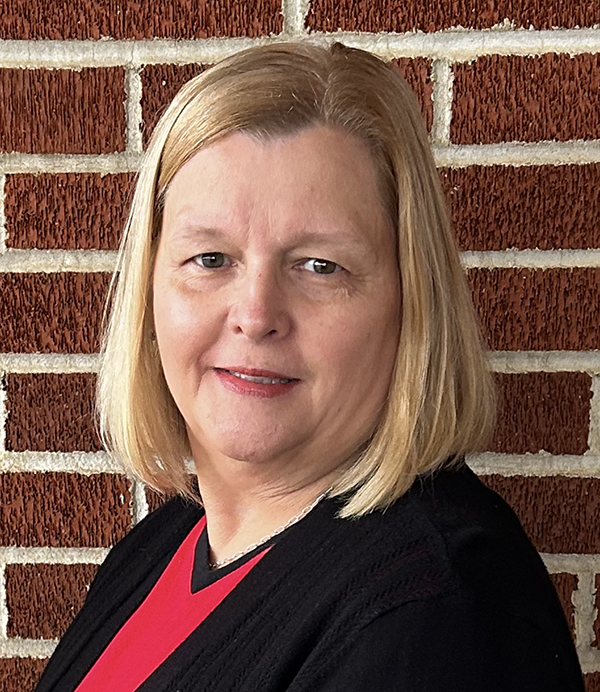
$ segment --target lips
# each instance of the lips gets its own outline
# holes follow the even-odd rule
[[[214,371],[220,381],[230,389],[238,393],[263,398],[268,398],[282,395],[292,390],[301,380],[290,377],[286,374],[268,370],[239,367],[224,368],[215,366]]]

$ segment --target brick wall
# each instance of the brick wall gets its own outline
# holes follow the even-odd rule
[[[129,483],[101,450],[91,415],[100,316],[135,171],[158,115],[183,82],[222,57],[254,43],[312,34],[368,49],[395,63],[419,94],[443,182],[449,198],[465,268],[492,352],[489,359],[501,392],[501,419],[488,451],[469,460],[473,468],[512,504],[551,571],[574,634],[589,692],[600,692],[600,227],[600,28],[598,0],[506,0],[433,3],[429,0],[157,0],[151,4],[90,0],[82,4],[5,0],[0,21],[0,681],[5,692],[29,691],[61,634],[84,597],[87,586],[107,549],[155,504],[141,486]]]

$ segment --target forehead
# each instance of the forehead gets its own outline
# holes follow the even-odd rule
[[[224,228],[250,227],[254,222],[280,229],[292,227],[296,230],[334,224],[366,232],[380,232],[386,226],[374,161],[365,144],[352,135],[324,126],[316,126],[282,137],[262,139],[240,132],[232,133],[197,152],[175,175],[166,193],[163,230],[193,226]]]

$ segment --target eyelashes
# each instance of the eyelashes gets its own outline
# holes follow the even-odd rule
[[[342,271],[344,267],[333,261],[316,257],[314,258],[307,258],[296,264],[298,267],[318,275],[331,275]],[[221,252],[207,252],[196,255],[192,258],[194,263],[205,269],[219,269],[230,266],[234,263],[227,255]]]

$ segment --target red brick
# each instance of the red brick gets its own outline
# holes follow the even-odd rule
[[[68,250],[83,249],[112,250],[117,249],[132,197],[134,174],[113,174],[103,175],[92,173],[70,174],[7,175],[5,187],[5,211],[7,238],[7,247],[14,248],[64,249]]]
[[[148,142],[151,134],[159,119],[182,86],[188,81],[208,68],[210,66],[194,64],[177,65],[169,64],[146,65],[141,75],[143,92],[142,102],[143,130],[144,143]]]
[[[540,372],[514,375],[510,374],[496,374],[499,393],[499,418],[489,451],[521,454],[526,453],[536,453],[542,450],[554,454],[583,454],[588,450],[589,412],[591,393],[591,377],[585,373],[548,373]]]
[[[578,588],[578,579],[576,575],[567,573],[557,573],[550,576],[556,590],[572,634],[575,639],[575,621],[574,616],[575,610],[572,599],[573,592]]]
[[[432,85],[431,74],[431,61],[421,58],[410,59],[406,58],[402,58],[393,61],[393,64],[415,93],[420,104],[423,116],[427,129],[431,129],[433,118]]]
[[[471,286],[474,302],[480,317],[484,335],[492,350],[595,350],[600,348],[600,270],[596,268],[538,270],[530,269],[476,269],[467,271],[467,277]]]
[[[595,673],[592,673],[584,675],[585,687],[586,692],[600,692],[600,671]]]
[[[433,3],[429,0],[415,0],[408,2],[401,0],[312,0],[306,22],[309,28],[316,31],[330,31],[397,32],[418,31],[431,32],[456,27],[486,29],[508,20],[517,27],[543,29],[558,27],[572,28],[593,26],[600,23],[600,8],[595,0],[584,0],[575,4],[564,3],[560,0],[476,0],[457,0]]]
[[[443,169],[440,173],[443,185],[449,198],[454,228],[459,245],[464,250],[493,250],[538,248],[543,250],[560,249],[583,249],[600,247],[600,164],[583,165],[510,167],[506,166],[475,166],[459,169]]]
[[[161,506],[171,498],[171,496],[167,496],[160,494],[156,492],[150,488],[146,488],[145,491],[146,498],[148,505],[148,511],[153,512]]]
[[[98,351],[103,309],[111,275],[104,273],[65,273],[52,274],[0,273],[0,325],[0,352],[51,353],[94,353]]]
[[[144,130],[144,143],[148,142],[151,134],[159,119],[182,86],[188,81],[210,67],[210,65],[189,64],[183,65],[159,64],[146,66],[142,73],[143,98],[142,103]],[[415,93],[420,104],[427,129],[431,128],[433,116],[431,68],[431,61],[421,58],[410,59],[402,58],[391,62],[399,73],[408,83]]]
[[[596,648],[600,648],[600,574],[595,574],[595,601],[594,606],[596,610],[596,618],[594,624],[594,640],[591,645]],[[600,692],[600,686],[598,691]],[[600,683],[600,678],[598,682]]]
[[[88,373],[68,374],[49,374],[7,374],[6,380],[8,415],[6,425],[6,448],[10,451],[98,451],[102,447],[95,429],[93,412],[96,376]]]
[[[33,3],[26,0],[5,0],[0,18],[0,39],[97,39],[107,37],[118,39],[170,38],[177,39],[236,36],[254,37],[282,31],[281,0],[155,0],[151,2],[123,2],[116,0],[89,0],[78,4],[65,3],[61,0],[46,0],[42,3]]]
[[[598,97],[600,93],[600,54],[586,54],[574,56],[550,53],[538,57],[494,56],[481,57],[472,63],[455,65],[453,114],[451,126],[451,141],[460,144],[549,140],[600,139],[600,113]]]
[[[69,70],[23,69],[0,69],[0,99],[3,115],[0,121],[0,150],[5,152],[44,153],[107,153],[121,151],[125,148],[124,70],[119,67],[98,69],[85,68],[78,71]]]
[[[129,484],[123,476],[108,474],[97,474],[89,476],[67,473],[6,473],[0,475],[0,545],[68,547],[102,547],[114,545],[129,529],[131,524]]]
[[[17,564],[6,566],[6,599],[9,617],[7,631],[9,637],[36,638],[60,638],[84,602],[88,588],[97,570],[98,565],[90,564],[63,565],[59,564]]]
[[[572,478],[556,476],[542,477],[530,477],[520,476],[506,477],[493,474],[482,477],[483,482],[501,495],[515,511],[529,537],[540,552],[557,553],[600,553],[600,534],[597,520],[600,510],[600,478]]]
[[[47,659],[21,658],[0,658],[0,680],[2,683],[3,692],[33,692],[36,686],[40,676],[47,663]]]

